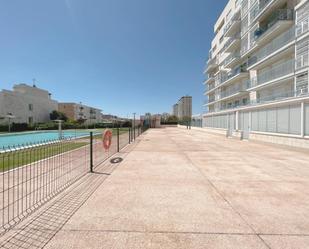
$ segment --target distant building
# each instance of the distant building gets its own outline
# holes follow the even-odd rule
[[[191,118],[192,114],[192,97],[190,96],[183,96],[178,102],[178,117],[179,119],[188,118],[188,117]]]
[[[161,126],[161,116],[160,114],[156,114],[152,115],[150,113],[146,113],[145,115],[140,116],[140,123],[145,126],[149,126],[151,128],[160,128]]]
[[[177,116],[178,118],[178,104],[177,103],[173,105],[172,114],[173,116]]]
[[[118,119],[118,117],[114,115],[108,114],[102,114],[102,120],[107,121],[119,120]]]
[[[91,124],[98,123],[102,122],[102,114],[100,109],[81,104],[82,103],[59,103],[59,111],[65,114],[68,118],[76,121],[80,120],[84,120],[86,124]]]
[[[0,118],[1,116],[0,122],[2,123],[6,122],[6,119],[2,119],[8,115],[14,116],[12,122],[17,123],[27,123],[31,125],[35,123],[45,122],[50,121],[50,113],[54,110],[58,110],[58,105],[57,101],[51,99],[51,95],[48,91],[38,88],[35,86],[31,86],[24,84],[18,84],[13,86],[13,91],[7,90],[2,90],[0,93]]]
[[[182,96],[177,103],[173,105],[173,115],[178,117],[181,120],[185,118],[191,118],[192,114],[192,97],[190,96]]]

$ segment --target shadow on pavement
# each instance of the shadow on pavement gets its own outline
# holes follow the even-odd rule
[[[104,181],[117,167],[113,165],[108,164],[98,168],[97,174],[89,174],[83,178],[60,196],[57,200],[53,201],[41,211],[32,218],[27,220],[26,223],[19,228],[14,229],[15,234],[7,239],[7,240],[0,245],[0,248],[19,248],[23,249],[36,248],[43,248],[56,234],[74,214],[88,199]]]

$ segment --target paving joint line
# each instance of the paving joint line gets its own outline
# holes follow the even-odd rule
[[[189,160],[190,164],[199,172],[213,188],[230,207],[247,225],[256,235],[263,243],[267,248],[271,249],[271,248],[257,232],[247,221],[244,217],[242,217],[241,213],[236,210],[231,203],[227,199],[219,190],[213,183],[201,170],[198,166],[196,166],[189,156],[184,152],[185,157]],[[177,144],[177,142],[172,138],[171,138],[174,143]]]

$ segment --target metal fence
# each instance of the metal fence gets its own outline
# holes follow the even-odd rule
[[[139,126],[133,129],[129,128],[119,128],[113,129],[112,143],[108,152],[103,148],[103,133],[91,133],[87,136],[72,139],[68,138],[58,140],[44,141],[34,144],[22,144],[0,150],[0,233],[7,231],[41,206],[78,180],[96,168],[97,166],[132,142],[148,128]]]

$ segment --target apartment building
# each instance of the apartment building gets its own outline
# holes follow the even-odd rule
[[[205,81],[207,100],[205,104],[206,111],[203,117],[203,126],[223,132],[227,131],[227,135],[256,139],[285,143],[293,138],[305,140],[309,135],[308,57],[309,53],[309,0],[229,0],[214,26],[214,36],[209,53],[209,57],[204,73],[208,76]]]
[[[172,111],[172,115],[177,116],[178,116],[178,104],[177,103],[173,105]]]
[[[102,122],[102,114],[100,109],[88,106],[81,103],[59,103],[58,106],[59,111],[65,114],[68,118],[76,121],[81,120],[82,120],[87,124],[91,124],[98,123]]]
[[[180,120],[190,117],[191,119],[192,113],[192,96],[184,96],[180,98],[177,103],[173,105],[173,115],[177,116]]]
[[[13,86],[13,90],[2,90],[0,93],[0,123],[4,123],[8,122],[7,117],[8,115],[12,117],[12,122],[17,123],[26,123],[31,124],[49,121],[50,119],[50,113],[54,110],[58,110],[58,105],[57,101],[51,99],[51,94],[47,91],[43,89],[38,88],[35,86],[30,86],[26,84],[18,84]]]

